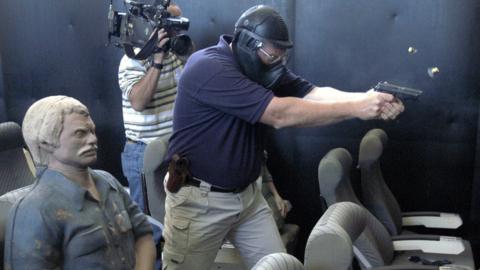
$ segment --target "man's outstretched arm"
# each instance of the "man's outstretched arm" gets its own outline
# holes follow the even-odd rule
[[[347,92],[343,91],[330,87],[314,87],[304,98],[306,99],[323,101],[321,100],[340,101],[345,101],[350,100],[361,99],[365,94],[365,92]],[[404,111],[404,105],[400,99],[395,98],[390,102],[386,102],[382,108],[380,108],[381,111],[379,117],[384,120],[392,120],[396,118],[400,113]],[[375,91],[371,88],[367,93]]]
[[[336,123],[347,119],[356,118],[364,120],[381,118],[384,119],[395,119],[403,110],[403,104],[392,96],[393,95],[371,91],[360,93],[361,92],[350,93],[331,88],[325,89],[314,87],[311,92],[302,99],[293,97],[275,97],[271,100],[261,118],[260,122],[279,128],[294,126],[306,127],[311,126],[321,126]]]

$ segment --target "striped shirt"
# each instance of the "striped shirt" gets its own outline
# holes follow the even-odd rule
[[[173,107],[177,92],[177,84],[183,67],[183,63],[178,57],[170,52],[163,61],[163,67],[157,84],[157,88],[153,98],[142,112],[134,110],[129,99],[129,95],[134,85],[138,82],[145,76],[150,65],[150,61],[146,60],[137,60],[129,58],[125,55],[120,62],[118,76],[120,88],[122,92],[122,106],[125,134],[127,139],[148,143],[161,136],[171,134],[172,130]]]

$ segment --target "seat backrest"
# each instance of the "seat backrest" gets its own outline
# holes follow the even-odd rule
[[[144,166],[143,164],[146,194],[146,209],[149,209],[150,215],[155,219],[164,224],[165,208],[165,200],[166,196],[163,183],[166,174],[168,169],[164,161],[166,157],[168,148],[168,137],[162,137],[151,142],[146,146],[144,154]]]
[[[388,139],[387,134],[381,129],[373,129],[365,134],[361,141],[359,151],[359,166],[361,170],[361,176],[362,198],[364,205],[385,226],[391,235],[397,235],[401,233],[402,229],[402,214],[398,203],[391,191],[385,182],[381,171],[380,160]]]
[[[35,179],[35,177],[32,171],[32,164],[29,164],[27,157],[28,152],[26,151],[21,129],[17,123],[13,122],[0,123],[0,195],[4,194],[12,190],[32,184]]]
[[[356,204],[349,202],[331,204],[316,224],[309,236],[306,247],[304,263],[307,270],[321,269],[324,270],[344,270],[349,269],[353,258],[353,248],[352,244],[362,232],[365,227],[365,214],[363,209]]]
[[[354,255],[356,256],[362,269],[387,265],[393,260],[393,248],[390,236],[386,230],[363,206],[350,202],[340,202],[330,205],[315,226],[308,239],[305,254],[305,268],[308,270],[319,269],[332,270],[336,269],[341,270],[349,269]]]
[[[358,238],[354,242],[354,253],[362,269],[368,269],[374,267],[386,266],[390,265],[394,257],[394,251],[391,236],[385,227],[379,222],[377,218],[370,213],[367,209],[361,206],[365,214],[365,228]]]
[[[302,264],[298,259],[291,255],[286,253],[274,253],[265,256],[257,262],[251,270],[301,270],[305,269]]]
[[[337,202],[348,201],[360,204],[360,203],[354,191],[350,181],[350,174],[352,162],[352,158],[349,152],[343,148],[335,148],[327,153],[320,162],[318,168],[318,178],[320,190],[320,194],[326,201],[328,206]]]

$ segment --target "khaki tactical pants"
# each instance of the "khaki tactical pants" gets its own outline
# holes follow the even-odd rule
[[[277,252],[286,252],[271,212],[257,185],[253,183],[240,193],[229,193],[211,192],[209,183],[203,182],[200,187],[184,186],[176,193],[171,193],[166,190],[167,195],[165,205],[166,209],[165,226],[163,233],[165,241],[162,257],[163,270],[208,270],[212,265],[218,251],[225,239],[229,240],[239,251],[248,269],[254,266],[257,261],[266,255]]]

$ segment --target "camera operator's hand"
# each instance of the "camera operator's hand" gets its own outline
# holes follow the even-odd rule
[[[169,40],[169,38],[167,33],[162,27],[157,33],[157,47],[162,48]],[[154,54],[154,63],[161,64],[163,60],[165,54],[163,50],[159,52]]]
[[[137,82],[133,86],[130,92],[129,97],[133,109],[140,112],[143,111],[152,100],[156,90],[158,81],[163,67],[162,63],[165,53],[163,50],[161,50],[153,55],[153,61],[152,65],[148,69],[145,75]],[[169,40],[167,33],[164,29],[161,29],[155,33],[157,33],[157,47],[162,48]]]

